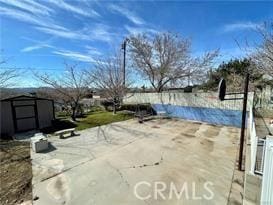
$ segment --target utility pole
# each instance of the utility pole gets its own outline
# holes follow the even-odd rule
[[[122,44],[121,48],[123,49],[123,85],[125,89],[126,81],[126,49],[127,43],[129,40],[127,37]]]

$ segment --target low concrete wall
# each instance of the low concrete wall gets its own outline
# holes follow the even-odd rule
[[[217,109],[232,110],[242,110],[242,100],[232,100],[220,101],[218,98],[218,92],[194,93],[165,92],[163,93],[128,93],[124,100],[124,103],[140,103],[163,104],[168,104],[181,106],[198,107],[213,108]],[[253,104],[253,93],[249,91],[248,98],[248,111]],[[241,98],[244,96],[241,94],[237,94],[235,95],[229,95],[225,98]]]
[[[241,125],[241,117],[242,113],[241,111],[221,109],[210,108],[198,107],[192,107],[182,106],[172,105],[156,104],[152,104],[153,109],[157,112],[166,112],[169,116],[174,117],[191,120],[205,122],[218,125],[224,125],[229,126],[240,127]]]
[[[163,93],[130,93],[125,97],[124,102],[126,104],[133,104],[150,103],[156,112],[164,112],[168,114],[168,116],[191,120],[200,121],[209,123],[214,124],[241,127],[241,117],[243,104],[243,100],[232,100],[220,101],[218,98],[218,93],[178,93],[172,92],[168,93],[167,92]],[[252,107],[253,99],[253,93],[249,93],[248,98],[248,111]],[[241,94],[234,95],[229,95],[225,98],[241,98],[244,96]]]

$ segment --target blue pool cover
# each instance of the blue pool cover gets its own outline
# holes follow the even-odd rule
[[[214,108],[196,107],[181,106],[165,104],[153,104],[152,106],[155,111],[158,112],[166,112],[168,116],[197,121],[206,122],[210,124],[222,125],[238,127],[240,128],[241,126],[241,122],[242,112],[238,110],[231,110]]]

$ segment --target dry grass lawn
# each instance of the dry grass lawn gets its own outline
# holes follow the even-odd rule
[[[3,205],[14,204],[18,204],[28,200],[32,200],[32,188],[31,184],[32,176],[32,169],[30,155],[30,146],[28,142],[8,141],[2,141],[1,139],[0,144],[0,188],[0,204]]]

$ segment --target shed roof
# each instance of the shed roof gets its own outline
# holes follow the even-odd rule
[[[53,101],[52,99],[42,98],[33,96],[25,95],[18,95],[16,96],[15,96],[7,98],[1,99],[1,101],[7,101],[16,100],[14,101],[19,100],[46,100]]]

